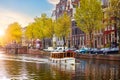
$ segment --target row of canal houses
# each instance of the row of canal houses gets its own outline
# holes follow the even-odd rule
[[[60,0],[58,4],[56,4],[56,7],[54,11],[53,12],[52,16],[54,20],[57,20],[62,14],[63,16],[64,11],[65,13],[66,11],[71,18],[71,33],[70,33],[68,38],[66,38],[66,44],[67,46],[70,45],[70,47],[75,47],[79,48],[83,46],[86,46],[87,48],[89,40],[87,35],[82,31],[78,28],[76,24],[77,24],[74,18],[74,14],[76,11],[76,6],[79,6],[80,5],[79,1],[81,0]],[[113,42],[118,42],[116,28],[115,24],[111,24],[113,25],[109,25],[105,27],[105,28],[95,32],[94,35],[93,43],[94,47],[95,47],[99,48],[104,47]],[[106,10],[109,6],[110,5],[109,0],[101,0],[101,7],[103,8],[103,12],[104,16],[106,14]],[[56,42],[56,46],[62,46],[63,44],[63,40],[59,38],[55,37],[56,38],[52,38],[54,39],[52,40]],[[114,20],[114,18],[110,18],[110,22],[112,20]],[[102,22],[105,22],[105,20],[103,19],[104,21]]]

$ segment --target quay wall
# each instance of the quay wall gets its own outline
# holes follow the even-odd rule
[[[6,53],[10,53],[19,54],[24,54],[28,53],[28,51],[27,47],[8,47],[4,49]]]
[[[120,54],[109,54],[105,55],[101,54],[77,54],[76,58],[83,59],[93,59],[106,60],[120,60]]]
[[[50,54],[50,52],[46,52],[42,50],[32,49],[28,49],[28,54],[39,54],[47,56],[51,55]]]
[[[105,54],[107,55],[99,54],[76,54],[76,58],[81,59],[90,59],[103,60],[109,60],[120,61],[120,54]],[[32,54],[41,54],[46,56],[50,56],[50,52],[46,52],[41,50],[29,50],[29,52],[27,53]]]
[[[109,60],[120,61],[120,54],[105,54],[107,55],[99,54],[78,54],[77,53],[76,58],[81,59],[94,59],[105,60]],[[30,54],[38,54],[46,56],[50,56],[50,52],[46,52],[42,50],[30,49],[25,48],[27,47],[24,47],[20,48],[6,48],[6,52],[9,53],[13,53],[17,54],[15,53],[20,54],[27,54],[25,53]]]

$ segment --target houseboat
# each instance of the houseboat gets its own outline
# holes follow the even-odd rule
[[[71,65],[75,65],[76,59],[75,60],[76,54],[75,52],[71,52],[70,50],[70,52],[68,51],[66,52],[51,52],[50,56],[50,60],[52,63],[65,64]]]

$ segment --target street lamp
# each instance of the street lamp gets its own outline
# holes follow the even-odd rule
[[[68,40],[68,48],[70,48],[70,40]]]

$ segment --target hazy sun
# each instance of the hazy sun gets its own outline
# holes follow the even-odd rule
[[[3,36],[5,33],[3,30],[0,30],[0,36]]]

